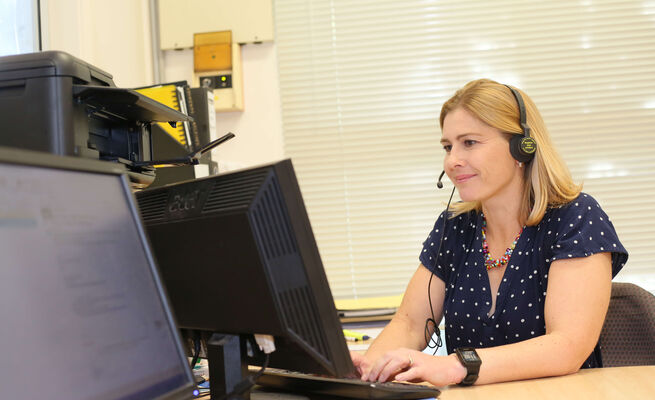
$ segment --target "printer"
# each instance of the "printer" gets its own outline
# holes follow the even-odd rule
[[[151,138],[151,122],[167,122],[174,124],[178,121],[191,121],[190,117],[130,89],[117,88],[110,74],[62,51],[47,51],[36,53],[0,57],[0,146],[14,147],[63,155],[83,157],[117,162],[125,165],[134,187],[147,187],[155,178]]]

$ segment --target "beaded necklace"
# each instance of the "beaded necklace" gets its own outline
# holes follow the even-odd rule
[[[483,251],[485,262],[486,269],[488,270],[505,266],[508,262],[519,239],[524,227],[523,226],[516,236],[510,247],[506,249],[505,254],[501,257],[497,259],[493,259],[489,251],[486,236],[486,218],[482,214],[482,243]]]

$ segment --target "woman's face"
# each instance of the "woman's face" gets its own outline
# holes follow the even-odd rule
[[[521,185],[521,178],[520,169],[510,153],[508,141],[505,134],[497,129],[485,124],[463,108],[456,108],[447,114],[443,122],[441,142],[446,152],[444,167],[447,175],[457,188],[461,199],[466,202],[475,201],[485,202],[495,197],[502,198],[503,193],[510,193],[514,197],[516,192],[514,185]]]

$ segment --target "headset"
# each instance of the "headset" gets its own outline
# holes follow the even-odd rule
[[[519,123],[522,129],[522,134],[513,134],[510,140],[509,149],[513,158],[520,162],[528,163],[534,158],[537,148],[537,143],[530,135],[531,130],[527,123],[526,112],[523,99],[520,93],[512,87],[508,85],[504,85],[510,90],[517,102],[519,113]],[[442,179],[445,173],[445,169],[440,175],[437,182],[437,186],[439,189],[443,188]]]
[[[520,118],[519,122],[523,132],[519,136],[519,134],[512,135],[509,146],[510,152],[513,158],[520,162],[528,163],[533,159],[537,149],[537,143],[530,135],[530,128],[527,123],[525,106],[521,95],[518,91],[509,85],[505,85],[512,93],[515,98],[518,105],[519,114]]]

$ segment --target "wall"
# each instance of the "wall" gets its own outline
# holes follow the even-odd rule
[[[149,0],[123,0],[101,1],[69,0],[41,0],[42,28],[44,35],[43,50],[60,50],[65,51],[112,74],[118,87],[134,87],[153,84],[152,59],[149,8]]]

